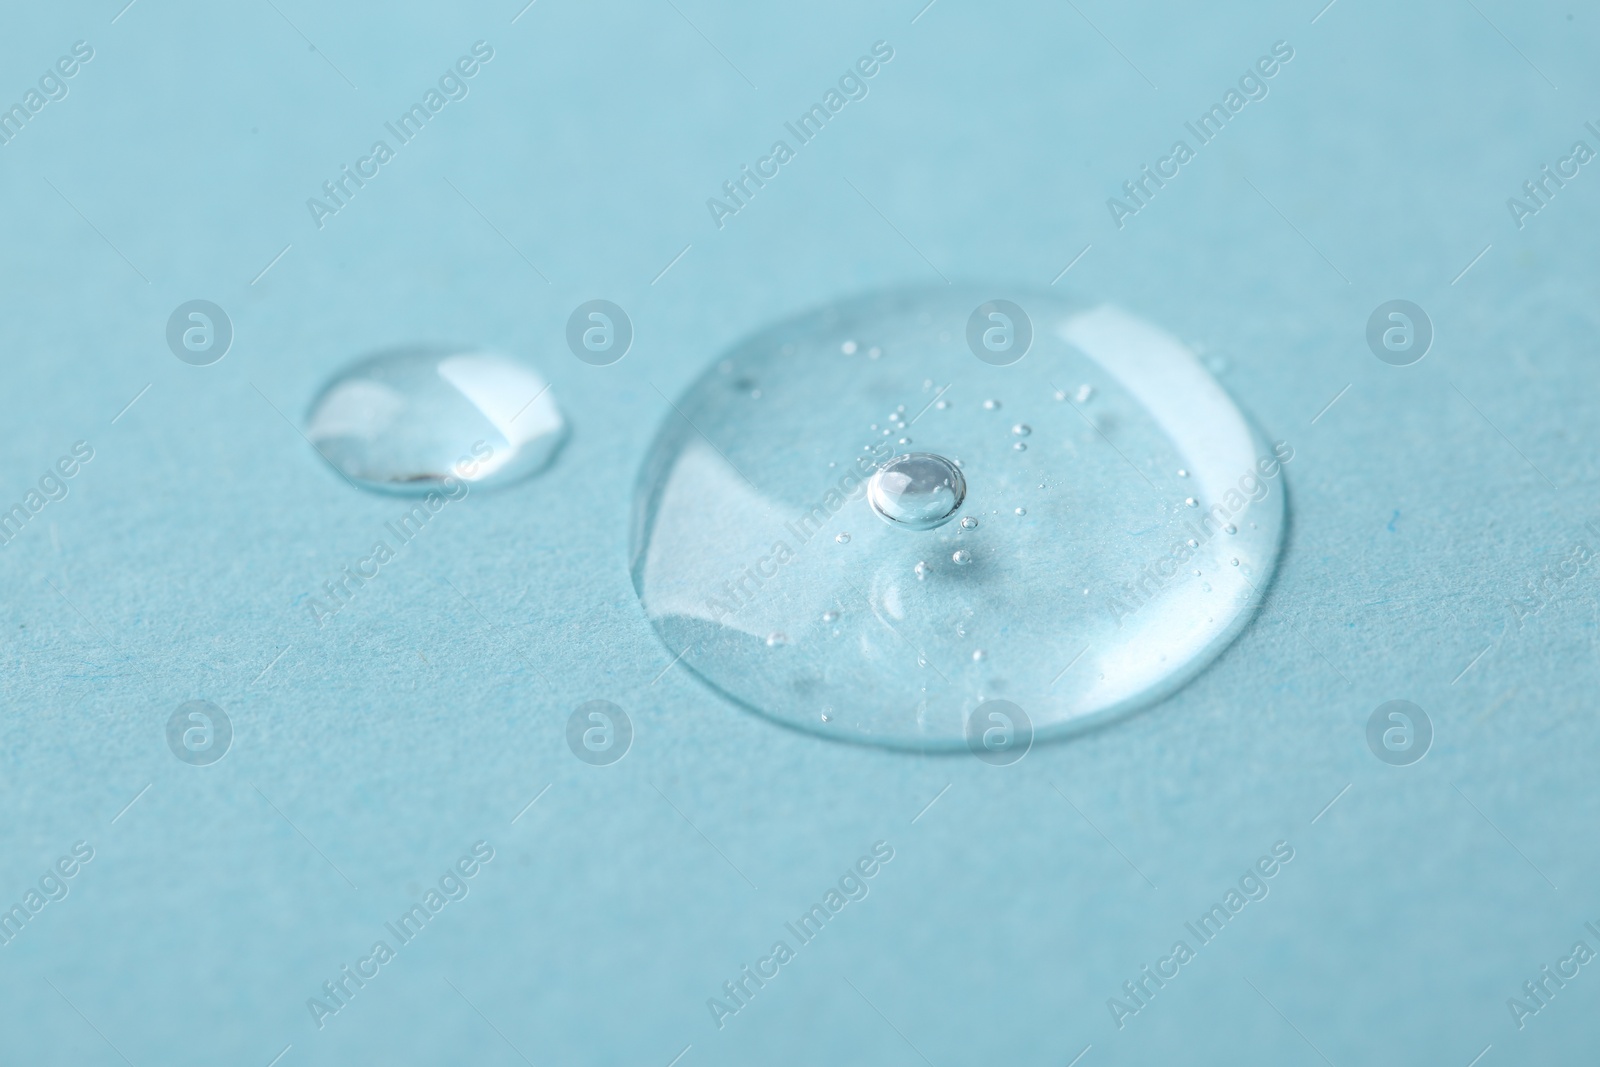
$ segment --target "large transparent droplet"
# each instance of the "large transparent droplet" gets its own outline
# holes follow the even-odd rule
[[[642,605],[673,656],[732,699],[780,721],[830,736],[912,748],[961,747],[969,714],[985,701],[1003,699],[1023,708],[1040,736],[1073,732],[1161,699],[1198,673],[1246,624],[1273,574],[1284,529],[1287,444],[1267,445],[1188,347],[1154,326],[1113,307],[1043,295],[1012,295],[1031,320],[1032,346],[1021,360],[999,367],[975,356],[965,336],[970,315],[997,294],[952,288],[897,293],[836,305],[773,327],[737,345],[674,404],[639,475],[631,570]],[[887,494],[887,472],[939,460],[960,474],[965,494],[905,493],[919,478]],[[899,438],[913,437],[922,460],[906,455]]]
[[[567,437],[568,427],[543,377],[525,364],[492,350],[441,348],[408,348],[381,353],[351,365],[328,383],[312,405],[305,435],[322,456],[351,480],[369,488],[398,493],[425,493],[453,478],[486,487],[508,484],[536,473],[548,466]]]
[[[952,519],[966,497],[966,484],[960,469],[945,457],[923,452],[916,452],[896,456],[877,469],[868,480],[867,497],[872,508],[883,520],[918,532],[933,529]]]

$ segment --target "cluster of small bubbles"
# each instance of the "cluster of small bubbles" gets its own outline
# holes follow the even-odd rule
[[[919,561],[913,569],[915,576],[920,580],[925,580],[930,570],[930,568],[926,561]]]
[[[1076,401],[1079,403],[1087,402],[1093,394],[1093,387],[1088,384],[1081,384],[1076,391]]]
[[[961,528],[970,529],[976,528],[979,524],[979,520],[971,516],[961,518],[960,522]]]
[[[857,343],[853,340],[847,340],[842,343],[841,348],[842,353],[846,355],[853,355],[858,349]]]
[[[769,634],[766,640],[767,647],[778,647],[788,644],[788,638],[784,633],[775,631]]]
[[[1015,510],[1015,514],[1018,516],[1025,516],[1027,513],[1026,509],[1022,507],[1017,507]]]
[[[831,609],[824,612],[821,617],[824,623],[831,623],[835,621],[839,618],[839,612]]]
[[[1184,502],[1187,507],[1197,507],[1198,505],[1196,499],[1192,497],[1186,497]]]
[[[1012,446],[1015,451],[1026,451],[1027,447],[1026,443],[1017,440]]]
[[[965,565],[971,562],[972,558],[972,554],[967,550],[961,549],[954,552],[951,557],[953,562],[958,565]]]
[[[983,402],[983,408],[986,410],[996,410],[1000,409],[1001,405],[999,401],[994,399],[988,399]]]
[[[850,543],[851,535],[847,532],[840,532],[836,537],[836,542],[842,545]]]
[[[1012,433],[1020,437],[1025,437],[1031,434],[1031,427],[1024,423],[1017,423],[1012,428]]]

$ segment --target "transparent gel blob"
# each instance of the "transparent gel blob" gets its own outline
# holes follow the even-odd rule
[[[1117,307],[1040,294],[1010,294],[1032,320],[1034,341],[1025,358],[1004,368],[975,359],[963,336],[968,317],[996,293],[950,287],[891,293],[832,306],[780,324],[740,343],[692,386],[669,412],[639,476],[631,544],[632,578],[645,611],[673,656],[722,693],[765,716],[827,736],[914,749],[962,748],[968,716],[983,702],[1002,698],[1024,708],[1040,738],[1089,728],[1169,695],[1212,661],[1250,619],[1274,572],[1285,524],[1284,445],[1267,444],[1185,344]],[[916,453],[895,442],[914,435]]]
[[[353,364],[332,379],[312,404],[305,436],[324,458],[353,482],[380,491],[421,494],[432,490],[452,477],[478,486],[495,487],[525,478],[547,468],[568,435],[568,426],[544,379],[527,365],[498,352],[466,348],[420,347],[384,352]]]

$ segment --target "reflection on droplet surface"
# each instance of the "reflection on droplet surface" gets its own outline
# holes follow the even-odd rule
[[[392,350],[357,362],[329,381],[311,406],[305,436],[323,457],[355,483],[381,491],[422,494],[461,481],[484,487],[504,486],[547,468],[568,435],[568,426],[543,377],[525,364],[489,350],[438,347]]]
[[[999,369],[973,359],[963,331],[971,310],[993,294],[943,287],[837,304],[771,327],[723,353],[731,378],[713,371],[663,409],[663,425],[639,475],[630,565],[642,606],[670,652],[723,695],[774,719],[836,737],[913,749],[963,748],[969,712],[998,693],[1027,710],[1038,738],[1072,733],[1160,700],[1198,673],[1250,620],[1275,570],[1286,516],[1283,476],[1263,477],[1256,461],[1273,453],[1188,348],[1160,329],[1114,308],[1043,294],[1018,298],[1035,324],[1027,360]],[[880,432],[886,412],[891,425],[916,417],[918,451],[962,479],[962,492],[887,493],[888,511],[932,525],[917,529],[880,511],[871,483],[908,457]],[[1055,400],[1059,383],[1070,401],[1079,382],[1096,383],[1088,409]],[[762,383],[759,405],[726,387],[737,376]],[[874,363],[842,352],[851,339],[883,349]],[[1015,451],[1014,424],[1032,427],[1029,451]],[[846,527],[853,535],[848,551],[827,548]],[[781,651],[765,644],[772,634],[789,635]],[[1239,492],[1246,476],[1267,491]],[[825,728],[817,709],[835,708]]]
[[[967,488],[963,473],[951,461],[942,456],[930,453],[915,452],[896,456],[873,473],[868,483],[867,496],[872,510],[889,523],[913,530],[924,531],[934,529],[952,518],[965,499]]]

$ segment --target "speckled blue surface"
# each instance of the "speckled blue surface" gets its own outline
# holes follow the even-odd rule
[[[703,3],[480,3],[327,9],[295,0],[241,4],[97,2],[9,9],[0,38],[0,102],[16,100],[79,39],[95,54],[0,152],[5,214],[0,494],[9,506],[80,439],[95,455],[1,552],[0,899],[19,902],[80,841],[94,854],[0,951],[0,1062],[78,1064],[667,1063],[1122,1064],[1582,1063],[1594,1056],[1600,969],[1587,965],[1519,1028],[1506,1002],[1600,927],[1596,775],[1596,443],[1596,173],[1587,165],[1519,230],[1505,201],[1600,123],[1594,13],[1560,4],[1306,5],[806,5],[782,11]],[[1289,542],[1265,612],[1208,671],[1160,707],[1005,768],[828,743],[731,707],[669,661],[634,598],[626,568],[631,487],[667,402],[726,346],[777,318],[877,287],[955,279],[1046,286],[1089,245],[1057,286],[1119,303],[1198,345],[1269,437],[1291,441]],[[541,479],[452,505],[325,628],[311,623],[304,598],[366,551],[398,502],[344,485],[296,435],[307,403],[333,368],[373,348],[430,340],[495,345],[536,361],[574,423],[572,441]],[[746,208],[717,229],[704,203],[879,39],[895,58]],[[318,230],[305,201],[481,39],[495,54],[419,136]],[[1269,87],[1119,230],[1105,204],[1278,40],[1294,50]],[[480,840],[495,858],[319,1030],[307,1005]],[[1107,1005],[1279,841],[1294,859],[1119,1030]],[[721,1028],[706,1006],[880,840],[894,859]],[[614,367],[580,364],[561,340],[570,309],[600,295],[629,309],[638,339]],[[563,734],[572,707],[598,697],[628,708],[638,735],[623,762],[595,769],[572,758]],[[222,362],[195,368],[172,358],[162,332],[174,306],[203,296],[228,310],[237,336]],[[1395,369],[1366,351],[1367,314],[1396,296],[1426,307],[1438,336],[1422,363]],[[236,737],[221,763],[193,768],[172,757],[163,730],[177,704],[202,697],[227,709]],[[1422,763],[1387,767],[1365,747],[1367,715],[1399,697],[1426,708],[1437,737]]]

